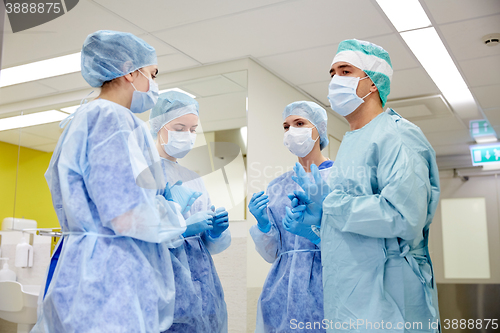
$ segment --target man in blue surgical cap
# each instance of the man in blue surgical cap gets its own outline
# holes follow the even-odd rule
[[[298,169],[298,182],[306,192],[296,193],[302,206],[295,205],[294,211],[301,210],[301,223],[321,224],[321,231],[325,318],[328,322],[328,332],[370,332],[381,330],[387,332],[439,332],[439,317],[436,284],[428,248],[429,228],[439,200],[439,182],[434,150],[418,127],[403,118],[390,108],[384,111],[393,72],[389,55],[384,49],[372,43],[356,40],[346,40],[340,43],[330,70],[331,80],[328,97],[333,110],[344,117],[350,123],[350,131],[345,134],[328,182],[330,192],[326,197],[309,194],[325,186],[320,181],[312,182]],[[322,205],[322,211],[313,207]]]

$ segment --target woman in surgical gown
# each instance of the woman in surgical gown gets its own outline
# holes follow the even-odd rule
[[[51,262],[39,300],[38,320],[32,332],[68,333],[77,332],[160,332],[169,328],[173,320],[175,287],[169,248],[182,242],[181,234],[186,230],[185,221],[180,214],[179,205],[165,199],[164,181],[153,168],[159,157],[145,124],[133,115],[150,109],[158,98],[157,86],[153,80],[157,73],[157,60],[154,48],[132,34],[112,31],[98,31],[88,36],[82,48],[82,75],[92,87],[101,87],[101,93],[97,99],[81,106],[73,115],[60,138],[45,175],[51,192],[53,202],[63,235]]]
[[[228,214],[222,207],[216,210],[217,214],[209,224],[204,223],[190,224],[184,235],[184,242],[179,248],[171,249],[176,288],[175,309],[173,324],[167,332],[208,332],[212,333],[227,332],[227,313],[222,286],[211,256],[223,251],[230,245],[231,237],[228,227]],[[167,182],[174,184],[181,180],[184,189],[201,193],[201,195],[183,216],[189,221],[190,217],[214,209],[210,201],[209,195],[202,180],[199,175],[177,163],[177,159],[184,157],[193,147],[196,136],[196,128],[198,124],[198,105],[197,101],[183,93],[172,91],[160,95],[158,102],[151,112],[150,117],[151,132],[156,141],[156,146],[160,155]]]
[[[258,302],[256,332],[324,332],[320,325],[323,318],[323,301],[322,272],[319,236],[311,230],[298,230],[283,222],[286,213],[292,206],[288,194],[300,189],[293,179],[294,171],[290,171],[272,180],[265,192],[255,193],[250,200],[249,209],[259,223],[251,227],[250,232],[257,250],[265,260],[272,264]],[[327,130],[327,115],[325,110],[314,102],[294,102],[286,107],[283,113],[285,135],[284,142],[291,152],[298,157],[299,163],[308,171],[312,163],[319,166],[321,177],[326,180],[334,163],[322,155],[320,151],[328,145]]]

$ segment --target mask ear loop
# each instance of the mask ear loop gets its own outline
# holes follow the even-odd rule
[[[363,100],[372,93],[371,91],[363,97],[360,98],[363,99]],[[363,80],[367,78],[369,78],[368,74],[367,76],[364,77],[359,79],[359,81]]]
[[[166,146],[166,144],[163,139],[161,133],[161,129],[163,129],[166,125],[166,124],[164,125],[160,128],[159,135],[161,142],[161,144],[165,144]],[[165,128],[167,130],[167,134],[169,130]]]

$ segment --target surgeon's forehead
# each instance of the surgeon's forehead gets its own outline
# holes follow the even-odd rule
[[[329,73],[332,75],[337,73],[335,72],[341,69],[349,69],[353,70],[354,69],[359,69],[349,63],[345,62],[337,62],[333,64],[332,65]]]
[[[309,123],[309,120],[303,117],[296,115],[289,115],[285,120],[283,124],[287,124],[294,123],[300,121]]]

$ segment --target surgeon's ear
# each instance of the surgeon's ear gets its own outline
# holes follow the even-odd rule
[[[138,72],[136,71],[133,72],[125,75],[123,77],[126,81],[131,82],[133,83],[138,74]]]
[[[372,81],[372,84],[370,88],[370,92],[377,92],[378,90],[378,89],[374,83]]]

